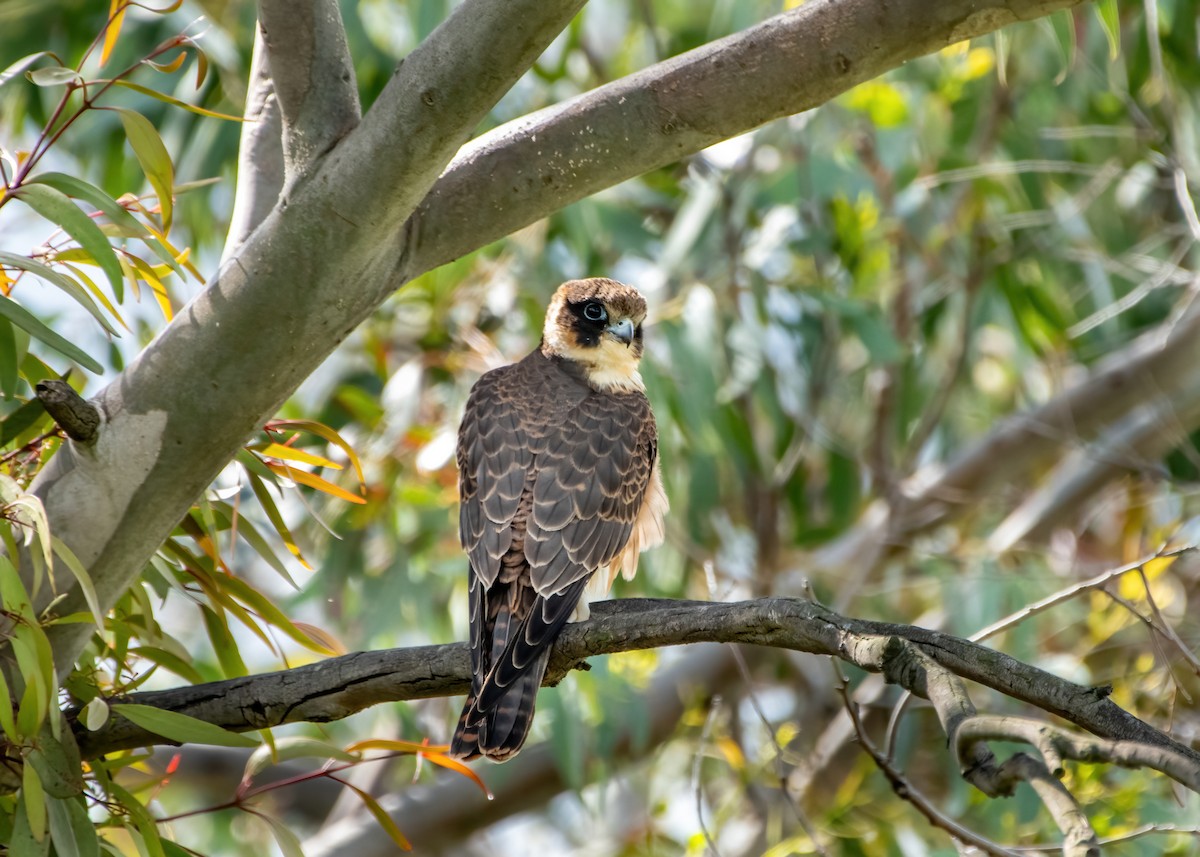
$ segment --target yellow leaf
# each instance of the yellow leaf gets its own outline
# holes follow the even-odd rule
[[[989,48],[972,48],[967,54],[964,73],[966,79],[971,80],[981,77],[991,72],[995,65],[995,53]]]
[[[276,443],[270,443],[254,447],[264,457],[292,460],[315,466],[331,468],[337,470],[343,469],[341,465],[329,459],[308,452],[304,450],[291,447]]]
[[[732,769],[739,772],[745,769],[746,763],[745,757],[740,748],[730,737],[726,736],[718,739],[715,743],[718,750]]]
[[[105,36],[101,54],[100,62],[102,66],[107,63],[120,32],[126,10],[128,6],[126,0],[111,0],[110,5],[109,19],[105,32]]]
[[[1159,576],[1178,559],[1178,555],[1174,556],[1153,558],[1143,565],[1143,572],[1149,580],[1154,580]]]
[[[890,84],[880,81],[871,81],[855,87],[842,97],[842,101],[848,108],[866,113],[874,124],[882,128],[895,127],[907,120],[907,104],[900,90]]]
[[[328,631],[308,623],[300,622],[293,622],[294,626],[302,633],[309,637],[316,645],[326,650],[333,655],[343,655],[349,653],[347,647],[336,637]]]
[[[266,461],[266,466],[274,472],[297,483],[306,485],[322,492],[346,501],[358,504],[366,504],[367,500],[319,477],[314,474],[284,465]]]
[[[92,294],[116,319],[127,331],[132,332],[131,329],[114,306],[108,299],[104,292],[97,287],[94,282],[75,265],[69,264],[63,266],[72,272],[78,280],[84,284]],[[58,261],[63,261],[61,253]]]
[[[352,446],[334,430],[319,422],[308,420],[277,420],[270,423],[270,428],[281,430],[290,429],[314,434],[339,447],[346,453],[355,469],[359,482],[365,484],[365,478],[361,463]]]
[[[170,322],[173,318],[173,311],[169,293],[164,285],[157,275],[153,267],[138,257],[130,255],[129,259],[136,270],[139,278],[143,280],[149,285],[166,321]]]

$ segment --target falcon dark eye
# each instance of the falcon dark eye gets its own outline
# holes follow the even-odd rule
[[[583,316],[586,320],[599,323],[604,322],[607,318],[607,313],[603,305],[595,301],[588,301],[583,308]]]

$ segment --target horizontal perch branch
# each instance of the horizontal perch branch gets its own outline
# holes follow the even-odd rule
[[[794,598],[775,597],[735,603],[714,603],[660,599],[627,599],[593,604],[591,620],[567,626],[555,647],[545,683],[553,685],[591,656],[701,642],[754,644],[832,656],[884,677],[922,697],[928,697],[927,671],[920,668],[921,660],[905,656],[913,647],[947,671],[1057,715],[1100,737],[1143,742],[1181,757],[1180,762],[1200,766],[1200,754],[1113,704],[1105,690],[1080,686],[972,642],[921,628],[844,617],[812,602]],[[384,702],[465,694],[471,677],[466,644],[456,643],[350,654],[295,669],[163,691],[139,693],[112,702],[135,702],[180,712],[235,731],[247,731],[296,721],[329,722]],[[85,759],[122,749],[170,742],[117,716],[93,733],[73,723]]]

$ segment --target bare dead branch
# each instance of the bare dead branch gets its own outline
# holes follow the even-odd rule
[[[1200,386],[1189,386],[1159,400],[1156,405],[1135,410],[1104,431],[1097,441],[1071,453],[1056,467],[1040,489],[1033,493],[994,530],[987,543],[988,552],[997,555],[1005,553],[1022,541],[1043,538],[1054,528],[1082,507],[1084,499],[1094,495],[1101,487],[1130,472],[1146,472],[1161,478],[1164,472],[1158,462],[1164,455],[1183,441],[1200,419]]]
[[[896,538],[926,529],[946,519],[957,509],[966,508],[1001,480],[1011,480],[1061,454],[1063,446],[1071,446],[1105,428],[1136,408],[1196,383],[1200,353],[1200,307],[1193,307],[1180,318],[1153,330],[1102,364],[1087,380],[1033,410],[1009,420],[948,465],[941,474],[918,474],[890,532]],[[1194,408],[1186,413],[1194,421]]]
[[[1170,549],[1166,548],[1128,564],[1109,570],[1051,594],[996,621],[969,636],[971,642],[981,643],[1009,629],[1034,616],[1072,600],[1083,594],[1094,591],[1105,591],[1108,584],[1126,574],[1140,573],[1145,580],[1144,566],[1153,560],[1176,558],[1196,550],[1195,546],[1187,545]],[[891,754],[898,725],[911,699],[911,693],[906,691],[897,699],[890,717],[885,744],[887,752]],[[1134,611],[1137,616],[1156,630],[1170,638],[1174,633],[1164,622],[1161,628],[1155,627],[1153,620]],[[1192,656],[1174,634],[1177,645],[1194,660]]]
[[[1193,790],[1200,791],[1200,770],[1188,759],[1164,747],[1153,747],[1141,742],[1113,740],[1075,733],[1049,723],[1022,717],[990,715],[978,715],[961,724],[952,738],[960,746],[968,746],[971,741],[1015,741],[1027,743],[1037,749],[1049,771],[1059,778],[1065,773],[1064,759],[1097,764],[1114,764],[1129,768],[1146,767],[1160,771]]]
[[[590,656],[698,642],[746,643],[834,656],[926,697],[941,700],[947,676],[973,681],[1067,719],[1094,734],[1116,740],[1138,741],[1169,750],[1200,769],[1200,754],[1113,704],[1106,691],[1074,684],[1000,653],[952,636],[915,627],[848,618],[801,599],[775,597],[736,603],[713,603],[650,599],[627,599],[597,604],[590,621],[568,626],[555,647],[546,681],[552,685]],[[238,732],[297,721],[328,722],[382,702],[465,693],[470,675],[465,643],[357,653],[290,670],[170,690],[135,694],[125,700],[175,710]],[[116,716],[99,731],[90,733],[75,724],[81,751],[86,758],[119,749],[169,742]],[[960,703],[939,703],[951,715],[958,704],[961,720],[969,713]]]
[[[1100,850],[1095,833],[1077,801],[1068,789],[1055,777],[1050,774],[1045,764],[1024,753],[1016,753],[1004,762],[1001,768],[1001,775],[1011,781],[1010,792],[1018,781],[1027,782],[1046,806],[1056,824],[1064,835],[1062,850],[1063,857],[1099,857]]]
[[[100,412],[95,405],[85,400],[66,382],[58,379],[47,379],[36,383],[35,392],[37,397],[46,411],[59,427],[73,440],[80,443],[88,444],[95,440],[101,421]]]

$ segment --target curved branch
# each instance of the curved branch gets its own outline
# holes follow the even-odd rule
[[[361,115],[356,80],[337,0],[297,3],[287,0],[262,0],[259,4],[259,35],[269,57],[270,75],[281,112],[287,181],[292,180],[357,124]]]
[[[457,156],[411,220],[416,239],[403,273],[406,280],[450,261],[602,189],[663,166],[774,119],[802,112],[909,60],[1018,21],[1034,19],[1077,4],[1078,0],[1021,0],[1002,2],[929,4],[920,0],[826,0],[806,3],[737,34],[713,42],[555,106],[503,126],[475,140]]]
[[[281,110],[275,91],[261,29],[256,29],[247,94],[239,145],[236,187],[231,221],[222,255],[223,263],[243,244],[276,204],[284,183],[283,131]]]
[[[596,604],[590,621],[567,626],[555,647],[545,681],[551,685],[594,655],[701,642],[754,644],[838,657],[929,699],[930,670],[921,661],[926,658],[944,672],[976,682],[1064,718],[1101,737],[1142,742],[1177,753],[1187,763],[1200,767],[1200,754],[1116,706],[1103,690],[1079,686],[995,651],[946,634],[914,627],[847,618],[814,603],[793,598],[774,597],[745,602],[715,603],[649,599],[627,599]],[[452,644],[351,654],[295,669],[171,690],[135,694],[123,700],[175,710],[235,731],[247,731],[295,721],[328,722],[383,702],[465,693],[471,680],[466,644]],[[169,742],[116,716],[99,731],[88,733],[75,723],[81,751],[88,758],[119,749]]]
[[[1081,735],[1041,721],[1023,717],[991,715],[978,715],[962,723],[952,738],[958,747],[965,747],[976,741],[990,741],[1025,742],[1037,749],[1050,773],[1059,778],[1065,772],[1064,759],[1093,763],[1116,764],[1128,768],[1146,767],[1157,770],[1200,794],[1200,768],[1166,748],[1150,746],[1140,741],[1122,741]]]

